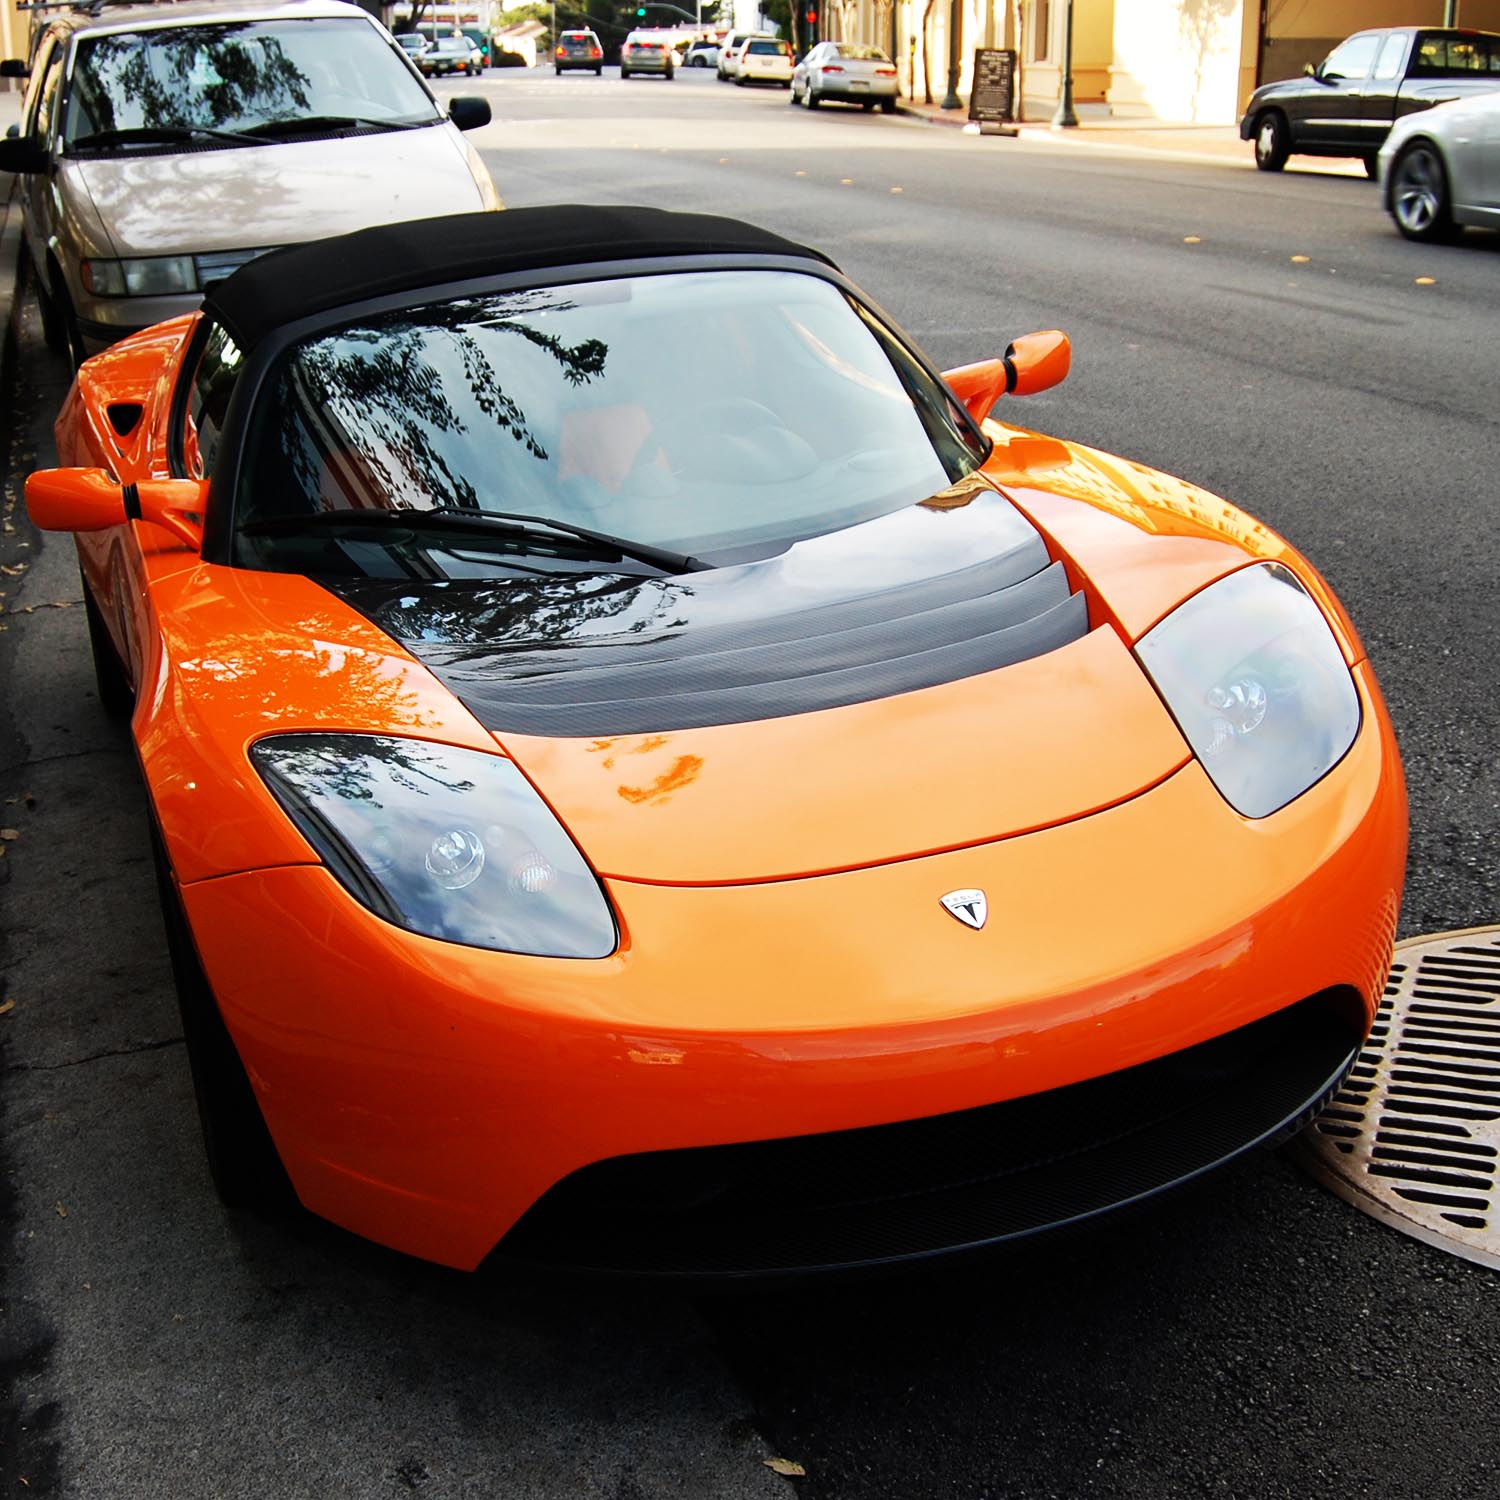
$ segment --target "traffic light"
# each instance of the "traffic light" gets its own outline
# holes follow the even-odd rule
[[[638,19],[644,19],[647,13],[644,5],[637,7],[635,12]]]
[[[808,8],[805,17],[806,21],[809,26],[816,26],[817,22],[817,11],[813,8]]]

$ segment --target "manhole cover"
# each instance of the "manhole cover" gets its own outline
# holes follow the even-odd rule
[[[1474,1261],[1500,1270],[1500,1043],[1500,927],[1487,927],[1411,939],[1396,945],[1393,966],[1372,1032],[1341,1092],[1291,1147],[1294,1157],[1320,1181],[1358,1208],[1405,1233]]]

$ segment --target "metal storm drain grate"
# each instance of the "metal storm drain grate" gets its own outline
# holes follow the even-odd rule
[[[1300,1163],[1325,1185],[1363,1211],[1403,1232],[1475,1262],[1500,1270],[1500,928],[1488,927],[1413,939],[1398,944],[1386,990],[1371,1034],[1341,1092],[1290,1148]]]

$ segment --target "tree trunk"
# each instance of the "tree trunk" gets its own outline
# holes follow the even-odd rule
[[[928,0],[923,14],[922,31],[922,46],[924,101],[929,107],[934,103],[930,78],[930,23],[937,0]]]

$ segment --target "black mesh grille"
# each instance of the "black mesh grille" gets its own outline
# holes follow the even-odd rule
[[[553,1187],[503,1240],[496,1254],[580,1269],[689,1276],[738,1276],[885,1263],[977,1246],[1072,1222],[1161,1191],[1303,1123],[1339,1083],[1356,1055],[1359,1039],[1342,1008],[1320,995],[1220,1038],[1131,1069],[1040,1095],[927,1119],[809,1136],[621,1157],[593,1164]]]

